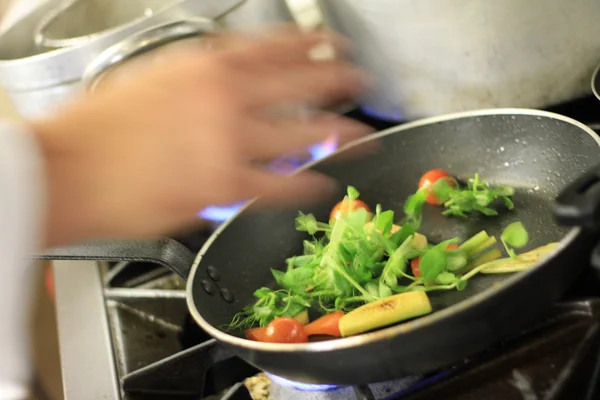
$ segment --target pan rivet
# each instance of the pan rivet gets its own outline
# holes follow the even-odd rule
[[[234,301],[234,297],[232,293],[227,289],[222,289],[220,292],[222,298],[226,301],[230,303],[231,303]]]
[[[215,287],[210,281],[206,280],[201,280],[201,283],[204,289],[209,295],[213,295],[215,292]]]
[[[220,275],[216,268],[212,266],[208,266],[207,269],[207,273],[208,275],[213,281],[218,282],[220,279]]]

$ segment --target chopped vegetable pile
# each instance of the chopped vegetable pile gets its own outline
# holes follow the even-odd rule
[[[513,188],[502,186],[493,188],[481,181],[477,174],[462,186],[445,171],[431,170],[422,177],[417,192],[408,198],[403,207],[404,217],[400,224],[395,224],[396,214],[393,210],[384,210],[377,204],[374,214],[366,203],[359,199],[359,193],[354,187],[348,187],[347,196],[332,210],[329,222],[317,221],[313,215],[300,213],[296,220],[296,229],[308,233],[313,238],[304,241],[304,254],[288,258],[286,271],[271,269],[279,289],[261,288],[255,292],[256,302],[244,308],[230,324],[229,329],[248,328],[245,335],[251,340],[279,343],[304,343],[311,336],[348,336],[368,331],[433,312],[426,292],[440,290],[463,290],[471,278],[480,273],[488,274],[509,273],[526,270],[554,249],[557,244],[553,243],[520,255],[515,250],[526,246],[529,239],[527,231],[521,222],[515,222],[507,226],[499,238],[509,257],[503,258],[496,238],[482,231],[461,243],[460,238],[451,238],[437,244],[430,244],[425,236],[417,232],[422,221],[422,208],[425,202],[444,207],[443,216],[465,217],[476,212],[490,217],[499,214],[493,207],[496,200],[509,210],[513,209]],[[307,309],[320,309],[325,315],[309,323]]]

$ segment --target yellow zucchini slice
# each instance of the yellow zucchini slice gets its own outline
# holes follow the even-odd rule
[[[537,248],[528,252],[517,255],[515,259],[509,258],[504,258],[495,260],[482,265],[480,273],[485,274],[493,274],[512,273],[526,270],[532,266],[543,258],[557,247],[559,243],[551,243]]]
[[[308,311],[306,310],[303,311],[295,315],[293,318],[294,319],[301,323],[303,325],[305,325],[309,323],[309,318]]]
[[[340,319],[339,324],[340,331],[343,337],[345,337],[358,334],[397,323],[401,321],[431,313],[432,307],[426,292],[420,291],[397,294],[364,305],[346,314]]]

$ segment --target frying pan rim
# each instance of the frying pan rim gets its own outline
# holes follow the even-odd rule
[[[596,86],[596,79],[597,81],[599,74],[600,76],[600,64],[598,64],[598,65],[595,69],[592,75],[591,82],[591,88],[593,93],[598,100],[600,100],[600,92],[599,92],[597,87]]]
[[[405,332],[417,330],[451,317],[456,313],[468,309],[484,299],[500,293],[527,276],[552,259],[561,251],[573,242],[581,232],[581,228],[573,228],[559,241],[559,245],[549,254],[526,271],[512,275],[505,279],[502,285],[493,286],[462,301],[444,309],[432,313],[414,320],[358,335],[326,341],[288,344],[252,341],[229,334],[218,329],[204,319],[195,304],[193,293],[193,285],[196,273],[202,261],[204,255],[223,230],[238,217],[241,213],[258,199],[258,197],[249,201],[237,211],[233,217],[219,226],[200,249],[192,266],[186,283],[186,296],[189,312],[202,329],[219,341],[234,346],[270,353],[304,352],[308,353],[339,350],[356,347],[369,342],[387,339],[400,335]],[[563,121],[578,127],[588,134],[600,146],[600,139],[593,130],[581,122],[560,114],[535,109],[519,108],[493,108],[453,113],[421,119],[392,127],[344,145],[335,152],[324,158],[310,162],[297,169],[294,173],[299,173],[345,150],[371,140],[411,129],[417,127],[458,119],[481,116],[506,115],[518,115],[543,117]]]

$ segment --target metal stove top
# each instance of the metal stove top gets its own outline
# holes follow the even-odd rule
[[[54,270],[59,340],[65,398],[69,400],[92,399],[117,400],[200,399],[245,400],[256,399],[289,400],[380,399],[425,400],[431,399],[468,400],[524,399],[529,400],[590,399],[600,398],[600,278],[590,267],[561,303],[557,305],[542,323],[459,365],[424,376],[405,377],[396,381],[359,387],[304,387],[265,375],[235,356],[199,328],[188,315],[183,280],[162,267],[145,263],[129,263],[111,264],[91,262],[60,261],[54,263]],[[600,103],[590,98],[550,110],[573,117],[598,129],[600,118]],[[197,251],[208,236],[208,231],[178,239],[193,251]],[[369,123],[379,130],[394,124],[373,120],[355,111],[348,115]]]

